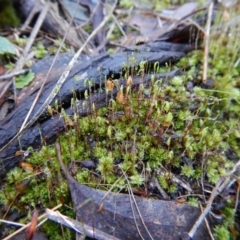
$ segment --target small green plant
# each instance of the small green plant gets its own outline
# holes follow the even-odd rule
[[[227,151],[231,150],[238,158],[240,157],[239,142],[240,132],[239,128],[240,106],[239,79],[240,75],[239,66],[237,62],[236,48],[239,48],[237,40],[231,39],[232,44],[225,48],[225,37],[218,38],[218,49],[211,44],[207,84],[202,82],[203,51],[198,49],[180,60],[176,67],[183,69],[183,74],[167,80],[153,78],[146,82],[145,75],[149,73],[148,64],[144,62],[139,63],[139,68],[135,68],[136,60],[133,53],[123,67],[125,74],[120,78],[124,83],[117,80],[113,82],[105,78],[106,94],[106,107],[97,110],[91,101],[94,79],[86,79],[84,83],[87,89],[84,94],[82,107],[88,109],[88,116],[80,118],[75,112],[72,120],[62,109],[60,113],[66,124],[65,134],[59,137],[63,161],[71,173],[80,183],[101,189],[109,189],[117,182],[113,191],[129,191],[126,182],[130,182],[130,187],[144,187],[151,177],[155,177],[162,188],[166,190],[170,196],[178,195],[179,184],[174,180],[174,176],[192,184],[197,194],[202,193],[202,189],[198,182],[216,185],[220,177],[230,171],[235,162],[227,157]],[[18,207],[19,202],[22,206],[31,205],[36,206],[40,200],[42,207],[50,207],[69,198],[69,193],[66,180],[62,172],[53,146],[43,146],[40,150],[35,152],[25,161],[33,166],[33,172],[27,172],[19,168],[14,169],[8,174],[5,190],[0,193],[1,202]],[[234,208],[230,203],[222,212],[225,216],[225,222],[215,228],[215,234],[220,239],[229,239],[233,237],[228,228],[234,224]],[[26,180],[30,180],[21,193],[15,195],[16,183],[23,184]],[[161,67],[156,62],[151,72],[158,73],[170,70],[165,66]],[[141,76],[142,81],[137,88],[131,89],[136,75]],[[190,205],[197,207],[200,200],[196,197],[189,197],[188,201]],[[97,166],[90,169],[82,164],[86,159],[91,161]],[[76,96],[71,101],[72,108],[76,109]],[[58,112],[59,104],[55,103],[51,108]],[[183,188],[181,195],[189,195],[188,190]],[[112,93],[114,89],[118,92],[115,97]],[[91,102],[90,106],[86,105]]]
[[[21,89],[26,86],[30,83],[31,83],[34,78],[35,75],[34,74],[31,70],[29,72],[24,75],[19,75],[21,76],[16,77],[16,87],[17,89]]]
[[[42,59],[48,52],[42,44],[38,44],[35,48],[35,57],[38,59]]]
[[[121,0],[120,2],[120,6],[124,8],[128,8],[127,9],[133,6],[134,2],[132,1],[125,0]]]

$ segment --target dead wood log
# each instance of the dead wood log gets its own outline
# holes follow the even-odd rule
[[[141,61],[146,61],[150,69],[146,69],[146,73],[151,73],[151,64],[158,61],[160,65],[169,62],[175,62],[185,55],[184,54],[194,48],[188,45],[167,43],[157,42],[145,46],[141,46],[137,49],[112,55],[104,54],[85,62],[81,62],[75,65],[59,92],[53,101],[53,103],[57,100],[65,110],[68,115],[72,115],[73,113],[70,107],[73,94],[75,92],[80,101],[78,113],[81,117],[91,112],[91,104],[85,109],[81,109],[81,100],[84,100],[84,92],[90,88],[85,83],[85,79],[93,79],[94,85],[92,88],[92,97],[89,101],[94,102],[97,108],[107,105],[105,91],[97,91],[104,88],[105,84],[104,80],[106,76],[108,77],[113,74],[120,79],[123,75],[123,65],[125,62],[128,66],[137,67]],[[42,142],[41,136],[45,139],[46,143],[51,143],[55,140],[57,135],[64,130],[64,123],[62,118],[57,114],[52,117],[45,112],[39,119],[37,123],[26,130],[19,139],[10,144],[7,148],[0,152],[0,175],[17,165],[22,157],[15,156],[16,151],[25,150],[30,146],[34,148],[40,147],[43,143]],[[22,124],[29,110],[37,92],[33,92],[23,100],[17,108],[4,119],[0,127],[0,149],[4,146],[16,135]],[[30,118],[34,116],[37,111],[42,105],[49,94],[53,90],[58,77],[54,78],[54,70],[57,77],[64,67],[58,66],[53,69],[52,76],[52,80],[46,84],[43,92]],[[134,57],[134,63],[129,60]],[[169,76],[165,74],[161,77]],[[19,142],[22,144],[20,149]],[[36,75],[41,73],[35,72]]]
[[[143,198],[131,195],[131,193],[127,194],[107,192],[90,188],[79,183],[70,175],[62,161],[60,149],[60,145],[56,142],[56,149],[59,161],[68,181],[73,203],[79,223],[82,222],[91,228],[86,229],[86,235],[93,237],[90,234],[96,230],[105,233],[112,235],[113,238],[124,239],[169,239],[174,240],[181,239],[189,230],[200,214],[200,209],[184,204],[179,203],[172,201],[166,201]],[[207,239],[211,240],[206,225],[202,222],[199,227],[194,236],[193,240]],[[212,227],[217,223],[209,217],[209,221]],[[95,239],[106,239],[106,238],[95,235]]]

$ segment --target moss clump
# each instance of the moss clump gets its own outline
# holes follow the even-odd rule
[[[190,192],[175,181],[174,175],[189,183],[194,190],[194,194],[202,194],[202,188],[198,184],[200,180],[206,184],[214,184],[233,167],[235,159],[229,158],[227,153],[229,149],[238,159],[240,155],[239,144],[240,132],[239,118],[240,112],[239,76],[240,77],[239,65],[233,64],[238,60],[235,51],[237,43],[233,41],[234,45],[227,48],[223,46],[217,53],[214,46],[210,46],[210,53],[208,79],[206,83],[202,83],[202,50],[196,51],[181,59],[177,66],[184,70],[184,74],[169,80],[153,79],[147,84],[144,80],[145,73],[142,69],[143,84],[133,91],[131,87],[135,76],[138,72],[135,68],[124,66],[127,72],[125,77],[127,88],[119,86],[117,97],[112,98],[111,89],[106,90],[107,99],[111,99],[105,108],[93,111],[89,116],[82,118],[75,117],[71,128],[66,128],[66,133],[59,138],[63,160],[71,172],[80,183],[103,189],[109,189],[116,183],[114,191],[128,191],[127,186],[128,181],[132,187],[144,187],[152,176],[157,178],[160,185],[173,199],[180,195],[186,195]],[[10,204],[13,200],[25,205],[38,203],[40,198],[42,206],[48,207],[56,205],[59,201],[66,200],[69,196],[67,185],[57,160],[54,146],[44,146],[41,150],[32,154],[27,160],[34,168],[33,172],[27,173],[19,169],[15,169],[8,174],[6,187],[9,195],[0,192],[1,201]],[[228,211],[222,210],[228,220],[224,225],[216,228],[216,234],[227,237],[232,234],[226,229],[233,224],[233,206],[227,206]],[[22,183],[26,178],[32,180],[23,192],[16,197],[12,192],[16,181]],[[92,161],[97,166],[89,168],[76,162]],[[193,205],[197,205],[198,198],[189,197],[189,202]],[[154,68],[154,72],[162,72],[162,68]],[[62,112],[63,118],[67,121],[68,117]],[[85,98],[89,98],[91,92],[85,94]],[[131,56],[130,62],[134,62],[134,56]],[[132,83],[128,80],[130,75],[132,79]],[[224,38],[219,43],[223,44]]]
[[[14,9],[11,1],[9,0],[1,0],[0,18],[0,28],[15,27],[16,27],[20,24],[20,20],[16,13],[15,9]]]

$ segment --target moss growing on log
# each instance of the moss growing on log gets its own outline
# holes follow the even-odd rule
[[[151,84],[147,86],[144,78],[145,72],[141,70],[142,82],[137,90],[131,88],[135,75],[140,73],[129,67],[125,77],[126,88],[118,85],[116,80],[113,86],[106,79],[106,96],[110,99],[108,107],[97,110],[92,106],[92,112],[87,117],[79,118],[74,115],[73,120],[61,113],[66,123],[66,133],[58,138],[61,146],[62,157],[69,171],[79,182],[94,188],[108,190],[114,185],[113,191],[120,191],[127,192],[127,179],[133,188],[144,188],[154,176],[162,187],[173,200],[182,195],[189,195],[188,201],[192,204],[196,204],[198,198],[193,198],[187,189],[180,185],[176,180],[176,176],[181,180],[187,182],[193,194],[202,194],[202,187],[197,184],[201,181],[205,184],[214,185],[225,174],[229,171],[240,156],[239,144],[240,132],[239,116],[240,112],[240,101],[239,84],[240,70],[238,58],[236,51],[239,47],[237,40],[228,36],[221,35],[210,47],[209,59],[208,78],[206,82],[202,82],[203,51],[199,50],[191,53],[176,65],[183,69],[183,74],[166,81],[152,78]],[[54,146],[45,146],[38,151],[34,152],[25,160],[33,169],[17,168],[8,173],[5,189],[0,193],[1,202],[18,207],[34,206],[51,207],[69,198],[67,183],[59,165]],[[227,217],[223,225],[216,228],[216,234],[220,239],[224,236],[232,236],[228,228],[234,224],[234,207],[228,203],[221,212]],[[116,98],[110,94],[114,88],[119,89]],[[157,63],[153,71],[161,72],[167,68],[157,68]],[[77,102],[74,98],[72,107],[77,107]],[[88,92],[84,98],[90,97]],[[216,41],[219,43],[216,50]],[[226,47],[226,36],[228,43]]]

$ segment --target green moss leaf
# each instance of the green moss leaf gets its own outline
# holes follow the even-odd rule
[[[17,89],[21,89],[29,84],[33,80],[35,75],[34,74],[31,70],[27,73],[28,74],[22,75],[16,78],[16,87]]]

